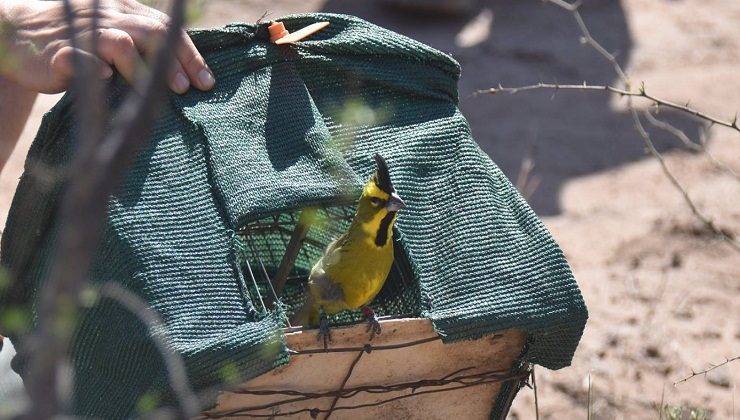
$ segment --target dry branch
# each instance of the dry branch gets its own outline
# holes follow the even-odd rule
[[[191,389],[184,362],[177,352],[171,349],[165,337],[160,333],[164,324],[159,314],[155,311],[143,300],[134,293],[114,282],[107,282],[100,289],[100,294],[119,303],[136,316],[146,325],[152,339],[164,361],[167,370],[169,383],[180,406],[181,414],[184,418],[192,418],[200,412],[200,404],[198,398]]]
[[[674,387],[675,386],[680,383],[685,382],[691,379],[696,376],[702,375],[706,376],[707,373],[715,369],[728,364],[736,360],[740,360],[740,356],[736,356],[731,358],[726,358],[726,360],[720,364],[714,365],[713,364],[708,368],[704,370],[696,372],[692,369],[692,373],[686,377],[679,380],[673,383]]]
[[[655,147],[650,136],[642,123],[632,100],[634,98],[643,98],[651,101],[659,106],[663,106],[681,111],[712,123],[730,128],[740,132],[737,114],[733,120],[728,122],[714,117],[690,107],[688,103],[684,105],[662,99],[647,93],[643,83],[638,90],[632,90],[630,80],[612,53],[608,52],[601,44],[592,37],[579,11],[581,2],[571,3],[564,0],[543,0],[561,8],[572,14],[582,34],[582,42],[590,46],[611,64],[619,78],[624,84],[626,88],[620,88],[608,85],[567,84],[540,83],[524,86],[507,88],[500,86],[476,92],[493,94],[505,92],[513,94],[523,91],[545,89],[560,90],[598,91],[621,95],[628,98],[627,105],[638,133],[644,142],[651,155],[658,161],[662,171],[672,184],[681,194],[685,202],[695,217],[711,232],[717,237],[725,241],[736,250],[740,252],[740,242],[727,232],[717,227],[714,222],[702,213],[695,204],[684,187],[680,183],[667,166],[663,157]]]
[[[498,85],[497,87],[476,91],[475,94],[493,94],[504,93],[515,94],[523,91],[536,90],[565,90],[606,92],[623,96],[643,98],[650,101],[657,107],[663,106],[688,113],[698,118],[706,121],[711,125],[718,125],[734,129],[740,132],[737,120],[727,121],[711,116],[685,105],[680,105],[649,94],[642,88],[637,91],[627,90],[608,85],[590,85],[585,83],[576,84],[539,83],[531,85],[512,87],[505,87]],[[681,141],[685,146],[693,151],[703,153],[707,156],[714,166],[740,181],[740,176],[731,168],[717,160],[706,148],[704,144],[691,141],[687,135],[681,130],[667,122],[659,119],[651,114],[649,110],[644,110],[643,115],[651,125],[668,132]]]
[[[685,202],[696,218],[703,223],[705,227],[718,237],[724,240],[739,252],[740,250],[740,243],[730,235],[723,230],[717,227],[714,222],[701,212],[690,197],[688,193],[669,169],[662,155],[658,152],[653,143],[648,132],[645,129],[634,106],[630,106],[630,111],[637,130],[651,154],[657,159],[663,172],[668,179],[681,194]]]
[[[535,90],[569,90],[586,91],[607,92],[626,97],[634,97],[643,98],[652,102],[656,105],[677,110],[689,114],[713,124],[733,129],[740,132],[740,126],[737,115],[731,121],[725,120],[715,117],[691,107],[689,104],[683,105],[670,101],[661,98],[648,93],[643,85],[637,90],[633,90],[620,88],[609,85],[598,85],[588,84],[584,82],[583,84],[573,84],[539,83],[530,85],[514,87],[504,87],[500,85],[492,88],[477,91],[476,94],[489,93],[489,94],[506,93],[514,94],[522,91]],[[616,62],[613,55],[609,54],[608,60]]]
[[[75,62],[77,79],[73,91],[78,103],[78,124],[85,124],[76,154],[62,197],[58,219],[60,224],[59,239],[51,260],[51,268],[40,298],[37,329],[26,340],[26,347],[30,354],[30,369],[25,385],[32,402],[27,418],[40,419],[48,418],[63,410],[59,400],[58,377],[59,369],[68,366],[66,356],[73,328],[59,328],[60,320],[75,321],[79,304],[79,295],[87,281],[88,272],[103,229],[109,196],[119,184],[132,160],[146,139],[157,115],[157,110],[166,93],[166,76],[179,41],[184,17],[184,0],[175,0],[171,12],[171,22],[164,42],[157,55],[151,74],[145,81],[143,95],[133,92],[129,94],[115,117],[110,134],[103,138],[102,132],[103,120],[93,120],[101,117],[101,113],[93,113],[90,108],[101,107],[100,94],[91,89],[93,77],[84,77],[92,73],[78,57]],[[72,40],[76,39],[73,11],[69,1],[65,1],[67,20]]]
[[[700,135],[700,143],[692,142],[687,135],[680,129],[665,121],[657,119],[649,110],[644,110],[643,115],[648,122],[655,127],[665,131],[669,133],[678,139],[688,148],[696,152],[703,153],[716,168],[726,173],[740,182],[740,177],[732,168],[716,159],[716,158],[706,147],[706,132],[708,126],[704,126],[704,129]]]

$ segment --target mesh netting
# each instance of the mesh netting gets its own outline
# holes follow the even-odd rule
[[[373,156],[380,152],[388,163],[394,185],[407,204],[396,221],[397,266],[374,304],[378,314],[415,314],[430,319],[444,342],[476,339],[508,328],[529,334],[527,360],[555,370],[569,364],[585,326],[587,309],[565,258],[547,230],[507,178],[473,140],[467,123],[457,107],[459,65],[449,56],[403,36],[347,15],[307,14],[280,19],[291,33],[317,21],[330,21],[330,27],[293,46],[270,44],[266,22],[190,32],[218,80],[212,91],[169,96],[149,137],[108,206],[108,218],[90,275],[92,283],[115,281],[137,294],[162,316],[171,349],[183,357],[192,386],[198,393],[218,388],[226,378],[251,379],[289,361],[284,335],[284,317],[263,308],[267,285],[299,215],[295,209],[346,197],[346,187],[359,188],[376,167]],[[105,299],[85,313],[71,348],[76,389],[71,412],[91,417],[126,418],[135,415],[138,400],[170,392],[167,373],[146,329],[120,305]],[[66,95],[46,117],[32,146],[2,237],[2,266],[18,278],[11,297],[0,293],[0,307],[10,301],[32,307],[40,286],[45,281],[56,238],[58,198],[78,140],[72,95]],[[312,229],[289,280],[283,300],[289,312],[302,297],[306,275],[326,244],[346,225],[351,205],[323,209],[334,230]],[[114,112],[130,88],[116,75],[108,86],[108,105]],[[347,312],[332,320],[339,324],[357,321],[357,313]],[[13,364],[24,375],[23,362]]]

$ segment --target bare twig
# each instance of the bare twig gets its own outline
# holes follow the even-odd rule
[[[683,145],[693,151],[698,152],[708,153],[708,152],[702,143],[693,142],[683,131],[664,120],[660,120],[653,115],[647,108],[642,113],[646,120],[652,125],[671,134],[675,137],[680,140]]]
[[[72,314],[60,314],[62,305],[77,301],[74,297],[84,281],[82,271],[89,265],[89,255],[82,255],[74,261],[70,258],[84,240],[82,233],[74,231],[80,226],[75,226],[73,206],[78,199],[86,195],[84,178],[90,165],[91,157],[102,135],[102,105],[92,106],[90,104],[102,104],[101,84],[93,74],[92,64],[75,53],[72,59],[77,77],[73,80],[72,91],[77,95],[76,108],[76,120],[86,130],[79,130],[78,150],[71,167],[76,170],[77,180],[73,177],[65,195],[65,204],[62,209],[62,217],[68,221],[67,226],[62,227],[56,259],[52,263],[52,270],[47,283],[40,293],[37,333],[31,338],[29,348],[33,362],[26,383],[26,388],[32,402],[28,417],[47,418],[59,410],[59,393],[57,389],[57,372],[64,363],[63,356],[71,331],[53,331],[53,322],[62,316],[72,316]],[[75,13],[69,0],[63,0],[65,19],[71,46],[76,51],[81,50],[75,29]],[[93,32],[97,29],[97,13],[93,13],[90,25]],[[89,48],[96,48],[97,38],[91,36]],[[99,1],[93,0],[93,10],[98,11]],[[73,265],[70,272],[65,265]]]
[[[524,91],[535,90],[572,90],[583,91],[606,92],[626,97],[630,97],[643,98],[650,101],[659,106],[670,108],[684,112],[714,124],[733,129],[740,132],[740,124],[736,118],[730,121],[711,116],[703,112],[696,110],[688,105],[683,105],[657,97],[647,92],[643,85],[637,90],[620,88],[609,85],[580,84],[568,84],[546,83],[541,82],[536,84],[513,87],[504,87],[500,85],[496,87],[479,90],[475,94],[482,94],[486,93],[491,94],[505,93],[514,94]]]
[[[682,142],[685,146],[694,151],[703,153],[716,168],[728,174],[740,182],[740,177],[732,168],[716,159],[714,155],[706,148],[706,141],[705,134],[701,134],[701,139],[699,143],[691,141],[687,135],[682,130],[667,122],[656,118],[649,110],[644,110],[643,114],[645,118],[650,124],[671,134]]]
[[[93,255],[103,230],[108,198],[118,185],[139,149],[146,140],[157,115],[156,111],[166,92],[166,78],[174,52],[178,44],[184,16],[184,1],[176,0],[171,11],[171,22],[164,44],[157,54],[153,70],[144,85],[143,96],[136,93],[129,94],[117,114],[110,134],[103,139],[102,133],[93,131],[80,139],[85,144],[80,144],[61,199],[59,240],[52,256],[48,279],[41,291],[38,309],[38,326],[29,338],[26,346],[31,356],[29,373],[25,384],[32,402],[28,418],[41,419],[48,418],[60,411],[56,386],[58,369],[66,363],[65,358],[73,328],[59,328],[61,320],[75,321],[79,294],[86,282]],[[76,82],[78,98],[88,98],[91,76]],[[68,23],[75,18],[67,0],[66,4]],[[94,127],[102,127],[103,122],[89,122],[81,116],[81,121]],[[81,77],[89,73],[78,67],[76,74]],[[89,107],[101,107],[100,102],[88,103]],[[69,23],[70,31],[74,32],[74,25]],[[80,133],[89,130],[87,126]]]
[[[527,155],[521,162],[519,173],[517,177],[515,185],[525,199],[525,200],[529,200],[539,186],[541,181],[540,177],[536,175],[531,175],[536,165],[531,155]]]
[[[688,207],[699,221],[716,236],[726,241],[736,250],[740,251],[740,242],[715,225],[712,221],[699,210],[684,187],[680,183],[667,166],[664,159],[655,147],[649,134],[642,123],[633,104],[629,102],[628,107],[636,129],[645,143],[648,150],[659,162],[661,169],[672,184],[681,194]],[[568,85],[544,83],[539,83],[532,85],[511,88],[499,87],[479,91],[478,93],[496,93],[505,92],[513,94],[522,91],[540,89],[598,91],[604,91],[630,97],[634,96],[647,98],[656,101],[654,97],[646,95],[643,87],[639,92],[635,92],[617,88],[607,85]],[[705,150],[702,146],[688,140],[688,143]],[[730,127],[735,127],[736,122],[724,124]],[[727,169],[732,175],[737,176],[731,169]],[[661,99],[655,103],[664,104]]]
[[[709,230],[715,235],[725,241],[738,251],[740,251],[740,242],[715,225],[713,221],[703,214],[694,203],[687,192],[669,169],[662,155],[658,152],[653,143],[648,132],[644,128],[635,107],[630,106],[630,112],[635,123],[635,127],[645,143],[650,153],[657,159],[664,174],[668,179],[681,194],[685,202],[696,218]]]
[[[155,311],[144,301],[134,293],[114,282],[107,282],[100,288],[100,294],[114,300],[119,303],[135,315],[147,326],[151,337],[164,360],[168,375],[168,379],[179,404],[183,418],[191,418],[197,415],[201,409],[198,398],[194,393],[190,386],[185,365],[180,356],[171,349],[162,331],[164,324],[159,314]]]
[[[649,135],[645,129],[631,98],[642,98],[647,99],[658,105],[679,110],[718,125],[724,126],[740,132],[737,114],[732,121],[725,121],[708,115],[692,108],[688,104],[682,105],[656,97],[647,93],[643,83],[638,90],[632,90],[630,80],[617,61],[614,55],[610,53],[597,41],[592,37],[579,12],[580,2],[570,3],[564,0],[544,0],[545,2],[553,4],[571,13],[582,33],[582,42],[592,47],[602,56],[611,63],[620,79],[624,84],[626,88],[619,88],[608,85],[590,85],[584,82],[582,85],[542,83],[512,88],[507,88],[500,86],[476,92],[494,94],[503,92],[516,93],[527,90],[549,89],[560,90],[601,91],[620,95],[628,98],[628,107],[636,128],[652,156],[659,162],[661,169],[671,183],[681,194],[684,200],[696,218],[710,231],[719,238],[727,242],[735,249],[740,251],[740,242],[731,235],[716,226],[710,219],[700,212],[686,190],[678,181],[667,166],[662,156],[655,147]]]
[[[629,80],[613,54],[610,53],[591,36],[590,32],[582,18],[578,10],[582,2],[579,0],[574,3],[569,3],[562,0],[544,0],[547,2],[552,3],[570,12],[573,16],[577,23],[577,24],[583,35],[582,42],[588,44],[606,59],[608,60],[620,78],[620,79],[624,81],[628,89],[630,88]]]
[[[295,228],[291,235],[291,238],[279,267],[271,283],[274,288],[276,301],[282,295],[289,273],[293,268],[297,257],[303,243],[311,227],[312,222],[316,215],[316,209],[304,209]],[[268,305],[275,303],[268,300]]]
[[[705,375],[709,372],[715,369],[728,364],[736,360],[740,360],[740,356],[734,356],[736,357],[728,358],[723,362],[715,365],[711,363],[710,367],[704,370],[696,372],[692,370],[691,374],[679,380],[674,382],[673,385],[675,386],[680,383],[685,382],[691,379],[696,376]]]
[[[477,91],[476,95],[486,93],[492,94],[503,93],[515,94],[523,91],[534,90],[566,90],[589,91],[599,91],[608,92],[622,96],[645,98],[651,101],[657,106],[665,106],[684,111],[703,119],[711,123],[737,129],[737,121],[727,122],[704,114],[698,111],[649,95],[642,89],[638,91],[631,91],[614,87],[609,85],[590,85],[585,83],[576,85],[571,84],[539,83],[532,85],[513,87],[505,87],[501,86]],[[679,139],[685,146],[694,151],[705,153],[715,166],[739,180],[740,176],[728,166],[720,162],[711,154],[707,151],[704,144],[691,141],[684,132],[669,123],[658,119],[646,109],[643,113],[650,124],[670,133]]]

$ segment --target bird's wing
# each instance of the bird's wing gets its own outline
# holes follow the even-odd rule
[[[323,270],[328,271],[334,266],[341,263],[342,255],[346,250],[345,246],[348,240],[348,236],[346,232],[330,243],[327,247],[321,261],[321,266]]]
[[[318,291],[318,295],[309,293],[307,301],[297,310],[291,319],[291,323],[297,325],[314,324],[319,321],[316,318],[319,307],[323,307],[328,304],[341,308],[345,299],[344,291],[340,285],[331,279],[331,278],[326,272],[326,267],[331,267],[341,262],[342,254],[347,249],[342,247],[347,243],[347,234],[345,233],[328,245],[323,256],[314,266],[309,277],[309,286],[312,291]],[[330,312],[337,311],[327,307],[326,309]]]
[[[331,279],[331,277],[326,273],[322,267],[315,267],[311,274],[310,280],[319,292],[319,298],[324,301],[335,302],[339,302],[344,301],[344,291],[340,285]]]

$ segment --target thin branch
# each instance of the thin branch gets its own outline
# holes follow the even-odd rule
[[[289,273],[293,270],[295,263],[302,245],[311,227],[312,222],[315,218],[317,213],[316,209],[306,209],[301,212],[300,217],[291,236],[282,260],[272,281],[268,278],[268,283],[272,285],[276,296],[274,301],[268,300],[268,306],[273,305],[282,295]]]
[[[41,291],[38,309],[38,326],[25,343],[31,358],[29,373],[25,383],[32,401],[28,418],[40,419],[49,418],[60,411],[57,389],[57,374],[60,366],[64,366],[69,342],[73,333],[73,328],[60,328],[64,320],[74,321],[77,314],[79,294],[85,285],[95,250],[102,235],[109,196],[119,184],[140,148],[148,140],[150,130],[158,114],[157,110],[166,93],[166,77],[179,42],[184,16],[184,0],[175,0],[171,13],[171,22],[163,46],[159,49],[151,75],[146,79],[143,97],[134,92],[129,94],[117,114],[110,134],[103,139],[101,134],[92,133],[81,138],[86,142],[80,145],[62,195],[59,216],[59,239],[52,256],[48,279]],[[82,91],[78,92],[79,98],[87,98],[87,79],[76,84]],[[74,18],[68,0],[66,4],[68,23]],[[76,73],[79,77],[88,74],[82,71]],[[97,102],[89,106],[102,106]],[[78,131],[84,133],[89,127]]]
[[[582,85],[542,83],[512,88],[505,88],[500,85],[498,87],[477,91],[476,94],[485,93],[495,94],[503,92],[514,93],[527,90],[552,89],[561,90],[599,91],[617,94],[628,98],[628,106],[636,128],[646,145],[649,151],[659,162],[661,169],[675,188],[681,193],[684,200],[696,218],[708,229],[719,238],[726,241],[736,250],[740,252],[740,242],[730,234],[716,227],[710,219],[700,212],[687,192],[668,168],[662,156],[657,150],[642,123],[631,98],[645,98],[658,105],[679,110],[716,124],[731,128],[740,132],[737,116],[730,122],[713,117],[692,108],[688,104],[682,105],[656,97],[647,93],[643,83],[637,91],[631,90],[631,81],[616,60],[614,55],[610,53],[598,42],[592,37],[579,12],[580,2],[572,3],[562,0],[543,0],[570,12],[576,21],[583,36],[582,41],[590,46],[611,63],[620,79],[625,85],[624,89],[606,85],[589,85],[584,82]]]
[[[715,369],[728,364],[736,360],[740,360],[740,356],[736,356],[731,358],[726,358],[726,360],[720,364],[714,365],[713,364],[708,368],[704,370],[696,372],[692,369],[692,373],[686,377],[679,380],[673,383],[674,387],[675,386],[680,383],[685,382],[691,379],[696,376],[702,375],[706,376],[707,373]]]
[[[48,418],[60,409],[57,375],[64,364],[63,357],[71,331],[54,331],[54,321],[72,314],[62,314],[62,306],[76,300],[74,296],[84,282],[83,271],[89,264],[89,255],[81,255],[73,261],[72,257],[85,239],[84,232],[76,232],[80,225],[75,223],[74,203],[88,194],[85,190],[88,185],[85,179],[96,147],[102,136],[102,106],[90,106],[102,103],[101,82],[93,74],[92,64],[80,57],[81,46],[75,28],[76,17],[70,0],[63,0],[64,15],[71,47],[76,51],[72,58],[76,76],[73,81],[71,92],[76,95],[75,110],[75,120],[85,130],[79,130],[77,153],[72,162],[71,169],[75,170],[66,189],[61,212],[63,220],[68,221],[61,229],[59,245],[55,251],[48,281],[40,293],[38,315],[38,329],[28,342],[32,363],[26,383],[26,388],[32,403],[28,414],[30,418]],[[99,1],[94,0],[92,5],[94,12],[90,23],[93,34],[97,28]],[[97,39],[93,36],[87,48],[96,48]]]
[[[609,52],[598,42],[591,36],[590,32],[582,18],[578,10],[581,4],[580,0],[575,3],[568,5],[571,7],[566,7],[572,14],[583,35],[582,42],[586,43],[596,50],[600,54],[610,63],[620,78],[620,79],[624,81],[628,90],[631,86],[628,78],[616,59],[615,55]],[[563,1],[557,0],[557,4],[561,7],[564,7],[567,3]]]
[[[579,0],[574,3],[569,3],[563,0],[543,0],[547,3],[550,3],[570,12],[576,21],[583,36],[583,42],[591,46],[611,64],[619,78],[625,85],[629,96],[639,96],[649,99],[658,104],[685,112],[710,122],[728,127],[740,132],[740,126],[738,123],[738,114],[736,113],[732,121],[726,121],[716,118],[690,107],[688,102],[684,105],[661,99],[648,94],[643,83],[638,91],[633,95],[631,89],[631,81],[617,61],[614,55],[610,53],[598,42],[592,37],[578,9],[582,2]]]
[[[146,325],[152,339],[164,361],[168,375],[168,379],[180,407],[183,418],[191,418],[199,414],[200,408],[198,397],[194,393],[190,386],[185,365],[181,357],[171,349],[165,337],[161,332],[164,327],[164,323],[158,313],[151,308],[148,304],[134,293],[114,282],[107,282],[100,288],[100,294],[116,301],[126,308]]]
[[[693,108],[688,105],[683,105],[657,97],[647,92],[643,85],[637,90],[633,90],[620,88],[609,85],[600,85],[588,84],[584,82],[583,84],[572,84],[540,83],[529,85],[514,87],[504,87],[500,85],[496,87],[476,91],[475,94],[482,94],[486,93],[491,94],[505,93],[514,94],[524,91],[535,90],[571,90],[586,91],[607,92],[626,97],[632,97],[643,98],[652,102],[657,105],[681,111],[692,115],[696,117],[718,125],[733,129],[740,132],[740,125],[737,119],[729,121],[714,117]]]
[[[643,115],[648,122],[655,127],[665,131],[677,138],[687,147],[692,150],[698,152],[703,153],[715,167],[733,177],[738,181],[740,181],[740,177],[732,168],[716,159],[714,155],[706,148],[706,141],[701,141],[700,143],[696,143],[690,140],[688,136],[680,129],[665,121],[657,119],[649,110],[644,110]]]
[[[515,186],[520,192],[527,202],[532,196],[541,183],[541,178],[536,175],[532,175],[535,165],[533,157],[529,154],[523,158],[521,163],[519,173],[515,182]]]
[[[648,132],[645,129],[634,106],[630,106],[630,110],[636,129],[642,138],[649,151],[657,160],[664,174],[668,179],[681,194],[684,201],[697,219],[709,230],[718,237],[724,240],[730,245],[738,251],[740,251],[740,242],[715,225],[713,221],[703,214],[696,206],[685,189],[669,169],[662,155],[658,152],[653,143]]]
[[[719,228],[705,215],[698,209],[686,190],[680,183],[667,166],[663,157],[654,146],[649,134],[645,129],[637,113],[637,110],[631,102],[628,106],[637,131],[643,140],[649,152],[656,158],[660,165],[661,169],[671,183],[681,194],[683,199],[696,218],[709,230],[715,235],[721,239],[726,241],[736,250],[740,251],[740,242],[732,236],[723,230]],[[516,93],[520,91],[539,89],[572,90],[599,91],[606,91],[626,96],[637,96],[648,97],[640,93],[623,90],[606,85],[565,85],[557,84],[539,83],[534,85],[511,88],[499,87],[481,91],[478,93],[497,93],[501,92]],[[697,143],[690,142],[695,145]]]
[[[693,142],[683,131],[666,121],[657,119],[648,109],[642,111],[642,113],[646,120],[652,125],[671,134],[678,139],[685,146],[693,151],[697,152],[708,153],[704,145]]]

